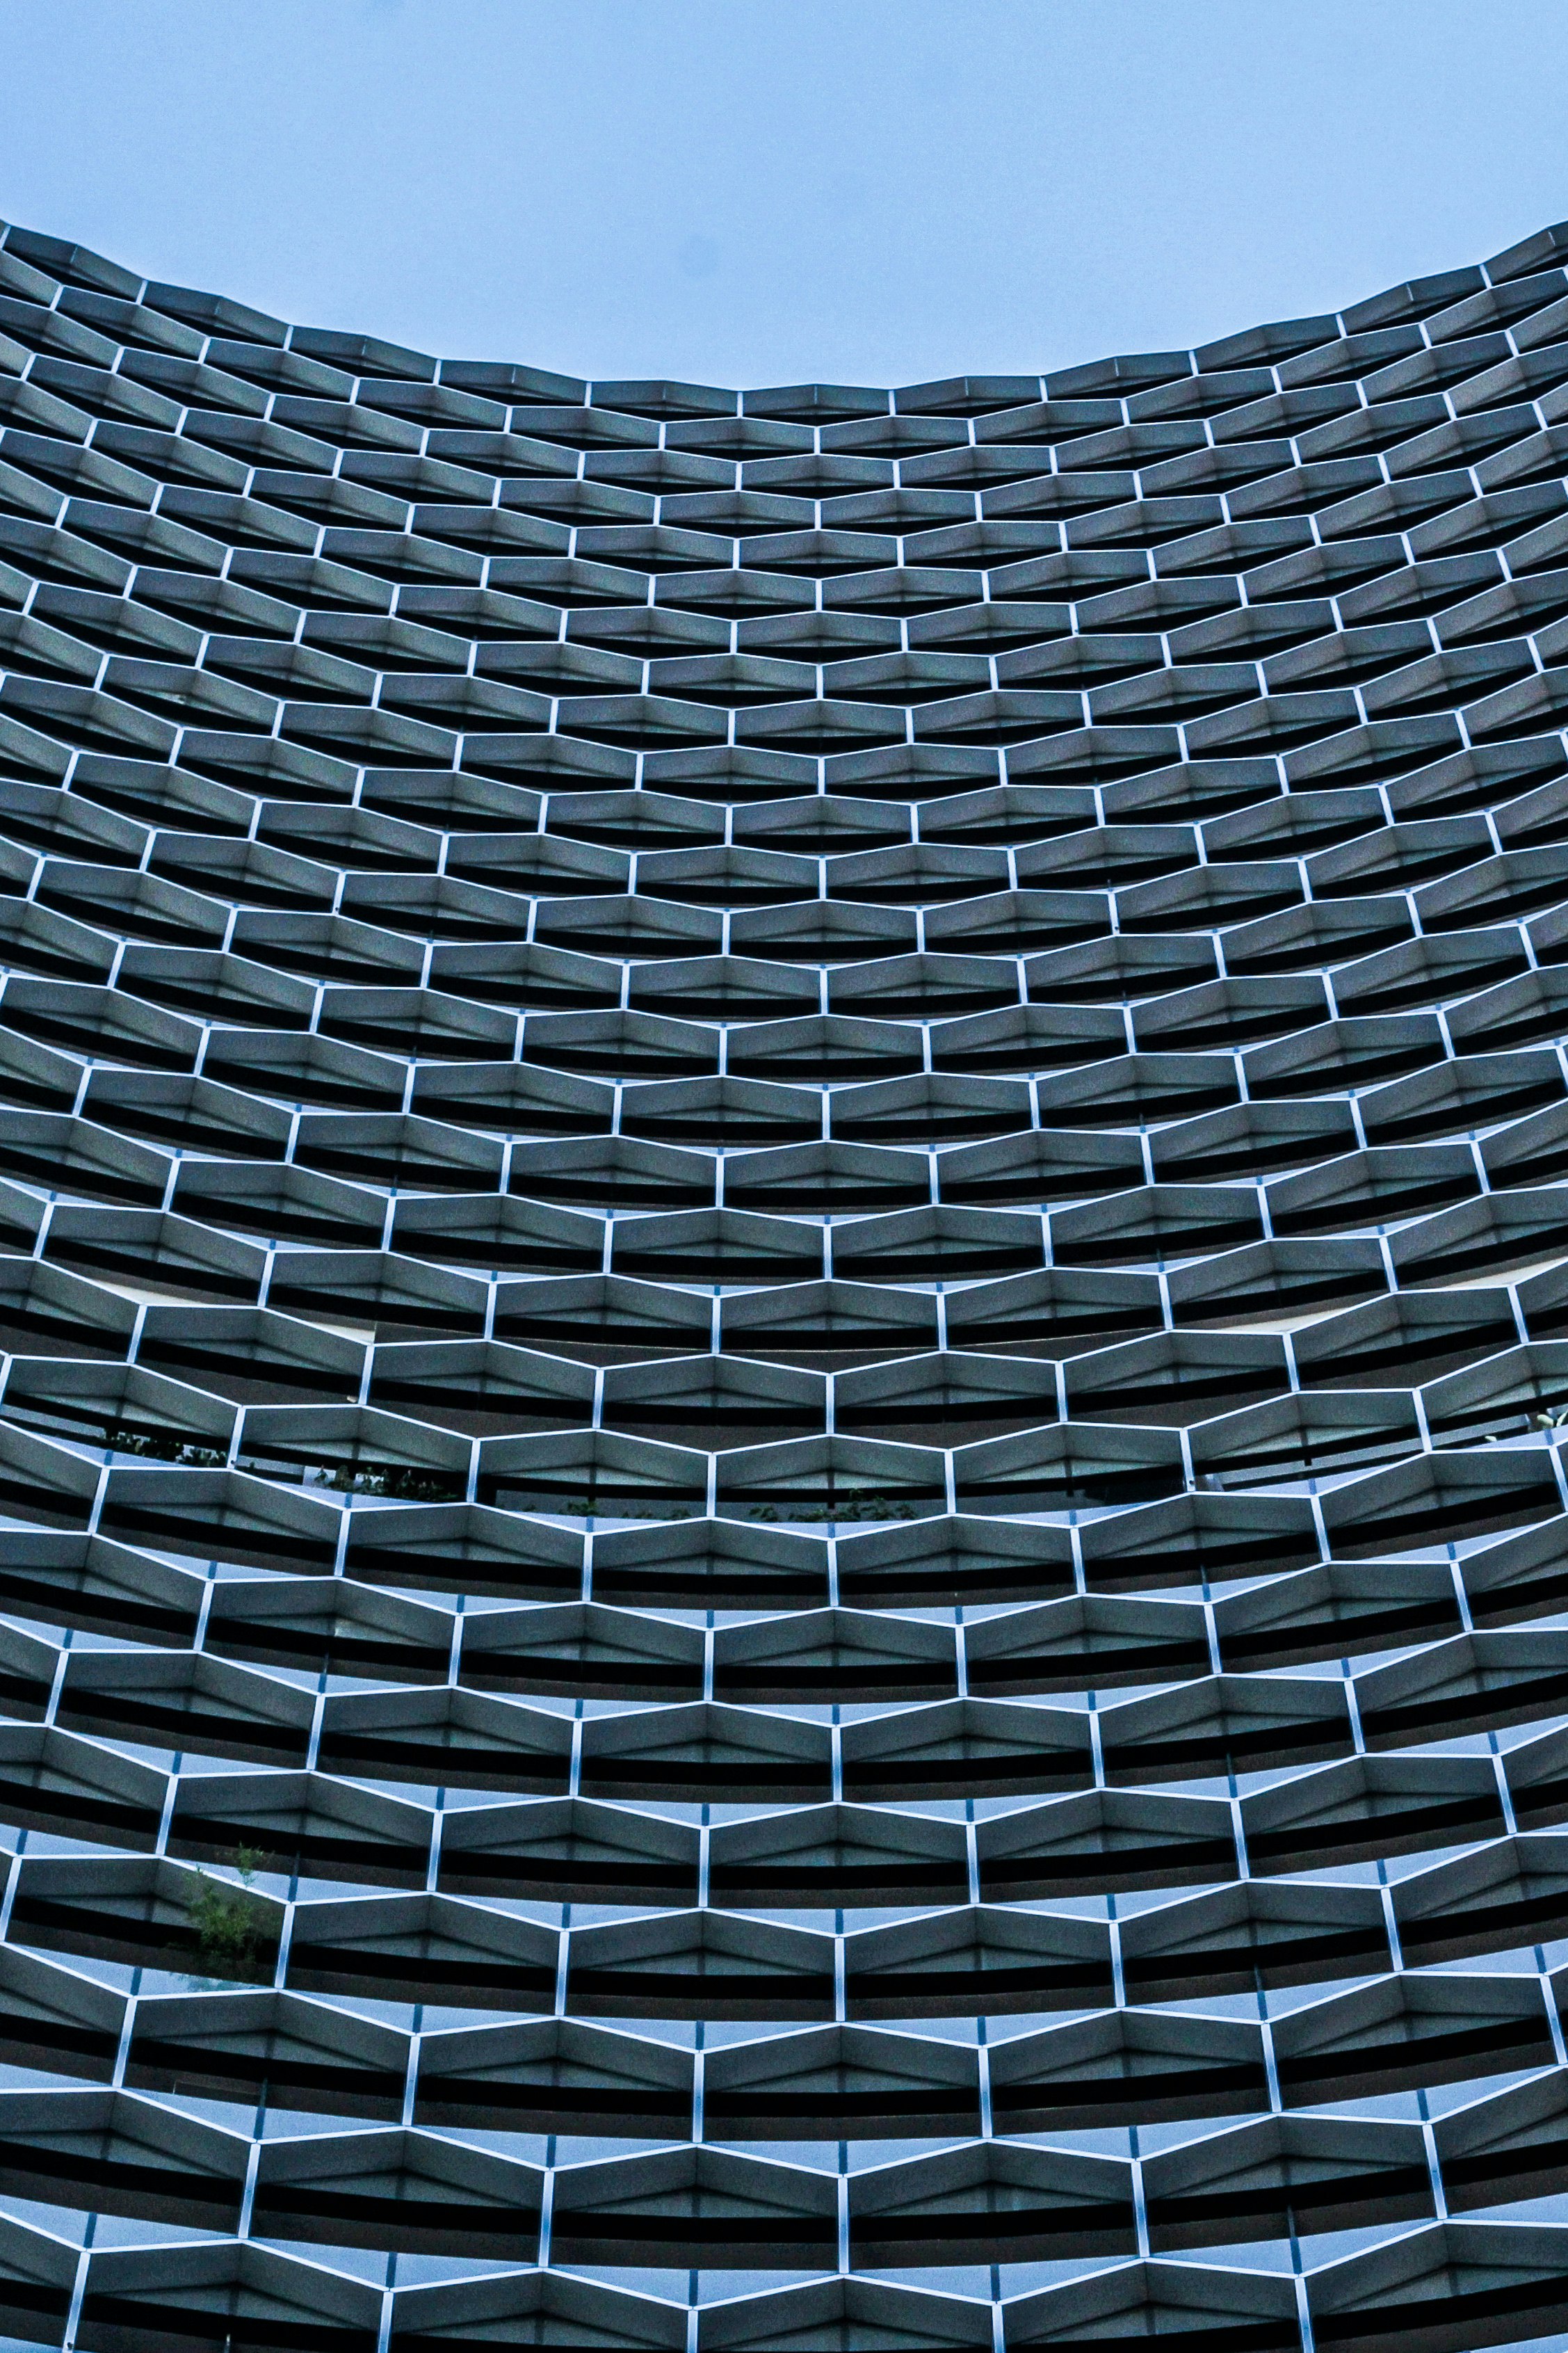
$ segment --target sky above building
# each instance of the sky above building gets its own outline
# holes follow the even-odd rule
[[[1568,12],[1558,0],[0,0],[0,213],[92,246],[154,276],[223,289],[290,319],[375,332],[447,355],[515,358],[587,375],[657,375],[752,385],[820,377],[885,385],[965,372],[1050,370],[1120,349],[1184,345],[1268,319],[1337,307],[1393,280],[1487,253],[1568,212]]]

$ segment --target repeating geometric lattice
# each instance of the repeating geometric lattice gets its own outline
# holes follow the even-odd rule
[[[1568,227],[1474,267],[1195,351],[886,391],[583,382],[295,328],[15,227],[0,237],[0,2341],[122,2353],[412,2353],[512,2344],[577,2353],[1061,2353],[1184,2335],[1197,2353],[1455,2353],[1568,2330]]]

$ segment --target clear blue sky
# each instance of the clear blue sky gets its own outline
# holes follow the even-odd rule
[[[0,0],[0,214],[92,244],[149,274],[223,289],[292,319],[380,332],[449,355],[517,358],[593,375],[656,374],[751,385],[822,377],[883,384],[962,372],[1060,367],[1114,349],[1183,345],[1268,318],[1335,307],[1398,279],[1479,257],[1568,212],[1568,6],[1563,0]]]

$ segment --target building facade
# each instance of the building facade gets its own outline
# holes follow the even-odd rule
[[[1020,2353],[1185,2337],[1196,2353],[1461,2353],[1568,2330],[1568,228],[1331,314],[1051,375],[761,391],[578,380],[286,324],[14,227],[0,260],[0,2345],[358,2353],[521,2344],[568,2353]]]

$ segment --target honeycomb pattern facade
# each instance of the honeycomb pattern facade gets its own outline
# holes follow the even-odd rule
[[[411,2353],[512,2344],[577,2353],[1067,2353],[1182,2335],[1201,2353],[1459,2353],[1568,2329],[1568,227],[1347,311],[1049,377],[763,391],[576,380],[295,328],[14,227],[0,252],[0,2343],[119,2353]]]

